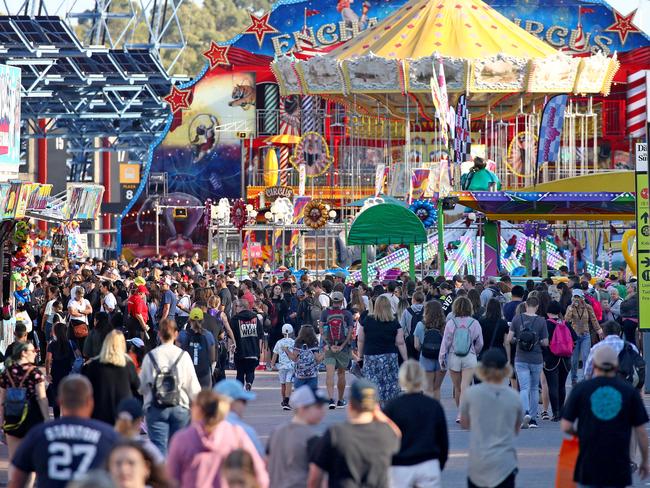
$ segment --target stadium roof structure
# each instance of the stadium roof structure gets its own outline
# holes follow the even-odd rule
[[[169,110],[162,98],[169,93],[175,80],[167,74],[155,51],[146,48],[124,49],[111,49],[103,47],[84,47],[65,20],[57,16],[13,16],[0,16],[0,63],[20,67],[22,87],[21,118],[23,122],[23,139],[62,137],[68,139],[68,150],[73,156],[71,181],[77,180],[91,162],[94,151],[124,151],[142,162],[150,145],[163,129]],[[94,137],[110,137],[110,144],[96,147]],[[39,126],[39,120],[47,120],[47,125]]]

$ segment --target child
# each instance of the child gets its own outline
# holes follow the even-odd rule
[[[315,389],[318,387],[318,364],[322,361],[324,356],[320,351],[317,337],[312,326],[308,324],[303,324],[295,341],[293,349],[287,349],[285,350],[289,358],[295,362],[294,385],[296,389],[304,385],[308,385]]]
[[[279,359],[278,367],[279,379],[281,384],[282,404],[283,410],[290,410],[289,401],[293,379],[293,372],[294,366],[292,361],[287,354],[286,350],[294,348],[294,340],[289,337],[293,334],[293,328],[291,324],[283,324],[282,329],[283,339],[280,339],[276,344],[273,350],[273,354],[270,368],[274,368]]]

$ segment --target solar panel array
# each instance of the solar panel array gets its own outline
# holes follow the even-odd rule
[[[93,137],[115,137],[114,149],[130,151],[138,158],[144,158],[148,147],[162,129],[169,108],[160,100],[171,90],[172,82],[154,53],[146,49],[117,50],[84,48],[69,25],[62,18],[50,16],[0,16],[0,63],[21,67],[23,88],[21,110],[21,116],[31,130],[23,130],[26,137],[38,137],[43,135],[36,122],[42,118],[55,119],[48,129],[49,136],[66,137],[69,142],[69,150],[87,161],[91,160],[88,150]]]

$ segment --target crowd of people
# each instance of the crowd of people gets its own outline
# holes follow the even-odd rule
[[[228,487],[440,487],[449,450],[446,414],[440,403],[441,386],[448,371],[452,383],[456,423],[470,431],[468,487],[514,487],[518,468],[514,439],[520,429],[536,429],[541,422],[559,422],[561,431],[578,436],[580,447],[574,478],[580,486],[628,486],[635,471],[643,478],[648,474],[647,414],[639,391],[645,382],[645,365],[640,354],[636,286],[613,277],[594,281],[590,275],[574,276],[561,267],[560,276],[513,286],[507,274],[480,282],[473,276],[411,280],[407,274],[392,282],[350,283],[343,271],[317,280],[308,274],[273,273],[260,267],[241,280],[226,267],[209,267],[197,257],[169,256],[130,262],[89,260],[68,265],[39,261],[27,273],[29,285],[4,303],[3,318],[5,368],[0,377],[0,415],[11,462],[9,487],[31,486],[35,475],[39,487]],[[293,410],[292,421],[275,429],[265,446],[244,417],[248,404],[256,399],[255,376],[258,370],[277,371],[280,409]],[[321,429],[326,409],[346,408],[347,421]],[[319,385],[319,371],[324,371],[324,385]],[[348,386],[348,372],[357,378]]]

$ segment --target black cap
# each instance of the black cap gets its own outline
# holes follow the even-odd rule
[[[507,362],[507,358],[504,352],[497,348],[490,348],[482,355],[481,362],[482,366],[487,368],[491,368],[502,369],[506,366]]]

